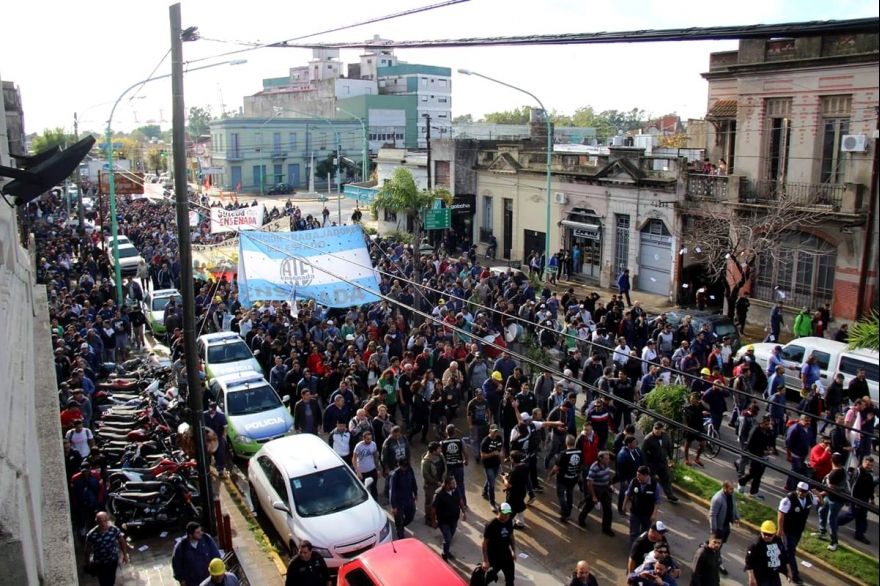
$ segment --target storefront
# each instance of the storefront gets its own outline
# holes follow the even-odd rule
[[[602,228],[601,219],[594,210],[583,208],[573,208],[561,223],[565,230],[565,245],[567,250],[571,251],[573,258],[577,257],[577,261],[573,269],[573,276],[589,282],[599,283],[602,261]]]
[[[465,249],[465,240],[469,246],[474,240],[474,220],[476,213],[476,198],[474,194],[466,194],[464,195],[456,195],[451,206],[452,211],[451,216],[451,229],[455,233],[459,247]]]

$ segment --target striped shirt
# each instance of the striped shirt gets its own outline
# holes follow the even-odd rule
[[[595,489],[607,489],[611,483],[612,470],[610,466],[606,466],[604,467],[600,466],[599,462],[594,462],[590,468],[588,475],[588,480],[592,482]]]

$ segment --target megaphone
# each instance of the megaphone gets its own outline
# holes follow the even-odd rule
[[[30,157],[20,156],[14,157],[24,165],[22,169],[0,166],[0,176],[14,179],[0,189],[0,194],[15,196],[15,205],[20,206],[27,204],[63,181],[72,174],[92,148],[96,141],[91,134],[63,151],[59,151],[57,146]]]

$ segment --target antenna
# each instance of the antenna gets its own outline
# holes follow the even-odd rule
[[[223,98],[221,83],[217,82],[217,88],[219,96],[220,104],[220,118],[224,117],[226,111],[225,109],[226,107]]]

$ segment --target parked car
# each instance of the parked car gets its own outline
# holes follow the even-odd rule
[[[119,258],[120,272],[121,276],[128,276],[135,275],[138,267],[143,259],[136,248],[129,242],[118,241],[117,249]],[[114,253],[113,246],[107,245],[107,253],[111,266],[115,268]]]
[[[673,331],[678,328],[687,316],[691,316],[691,323],[695,333],[701,329],[703,323],[709,323],[711,331],[717,336],[719,341],[725,336],[729,337],[731,341],[731,347],[735,353],[740,347],[741,343],[740,335],[733,321],[725,315],[704,311],[694,310],[696,311],[666,312],[667,320],[673,326]]]
[[[211,381],[215,377],[238,372],[253,371],[264,373],[262,368],[245,342],[239,335],[233,332],[219,332],[200,336],[197,340],[197,349],[199,360],[207,380]]]
[[[146,293],[143,305],[143,311],[146,317],[148,326],[153,334],[158,337],[166,335],[166,330],[164,319],[166,305],[173,299],[178,306],[182,304],[182,297],[179,291],[175,289],[161,289]]]
[[[291,184],[285,183],[278,183],[272,187],[267,190],[267,194],[272,195],[295,194],[295,188]]]
[[[417,539],[408,538],[389,544],[384,544],[373,548],[341,566],[337,578],[337,586],[352,586],[364,584],[370,584],[386,586],[409,586],[416,583],[422,586],[463,586],[467,584],[451,566],[445,562],[425,544]]]
[[[323,557],[329,569],[336,569],[381,543],[390,543],[392,538],[392,524],[384,511],[370,495],[366,487],[336,452],[320,437],[309,434],[298,434],[267,442],[250,460],[248,468],[251,501],[258,515],[263,515],[270,521],[292,554],[296,555],[299,543],[305,539],[313,544],[313,552]]]
[[[214,377],[208,388],[208,392],[212,399],[217,402],[218,408],[227,418],[227,439],[234,455],[244,458],[250,458],[267,442],[292,433],[293,427],[293,420],[289,411],[276,392],[259,372],[251,371]]]
[[[785,376],[787,388],[793,398],[802,387],[800,379],[800,368],[809,355],[816,355],[821,370],[820,379],[821,384],[826,387],[832,382],[834,375],[839,372],[844,375],[844,389],[848,385],[850,380],[856,376],[859,369],[864,367],[870,395],[873,401],[879,401],[878,393],[880,377],[880,352],[865,349],[847,350],[847,344],[829,339],[818,337],[801,337],[782,346],[782,362],[788,367]],[[765,372],[769,357],[777,344],[771,343],[753,344],[756,361]],[[746,349],[741,349],[737,354],[737,358],[741,357]]]

